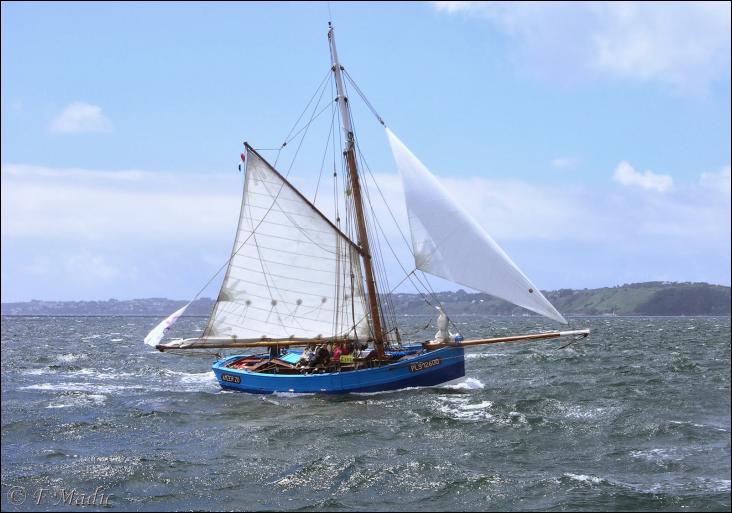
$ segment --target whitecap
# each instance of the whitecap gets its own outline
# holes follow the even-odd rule
[[[701,428],[707,428],[723,432],[727,432],[727,429],[719,426],[703,424],[696,423],[688,421],[670,421],[670,423],[680,425],[690,425],[694,427]]]
[[[441,388],[446,388],[460,390],[477,390],[485,388],[485,385],[479,380],[475,378],[466,378],[458,383],[445,385]]]
[[[181,382],[186,383],[198,383],[207,382],[215,380],[215,374],[211,371],[207,371],[195,373],[192,373],[180,371],[176,371],[168,369],[161,369],[162,373],[167,376],[174,376],[179,378]]]
[[[288,392],[284,392],[275,391],[271,395],[276,397],[285,398],[297,398],[311,396],[316,395],[313,393],[302,393]],[[375,395],[375,393],[364,393],[359,395]]]
[[[463,405],[461,408],[468,411],[475,410],[481,410],[489,408],[493,406],[493,403],[490,401],[484,401],[477,404],[473,404]]]
[[[22,373],[26,375],[43,375],[54,372],[54,370],[45,368],[43,369],[31,369],[23,370]]]
[[[101,385],[93,383],[66,382],[68,383],[44,383],[31,385],[19,388],[19,390],[59,391],[100,392],[109,393],[127,389],[144,388],[140,386]]]
[[[117,379],[127,377],[134,377],[138,374],[126,372],[122,372],[110,367],[102,369],[98,369],[86,368],[68,372],[64,374],[71,376],[87,376],[102,380]]]
[[[679,461],[684,458],[673,450],[664,448],[653,448],[655,449],[637,450],[629,452],[630,456],[636,459],[641,459],[659,464],[668,461]]]
[[[168,386],[157,389],[162,390],[174,390],[197,391],[205,391],[214,388],[218,390],[218,382],[213,372],[208,371],[197,373],[190,373],[178,371],[174,371],[167,369],[161,369],[164,375],[177,378],[178,383],[172,383]]]
[[[57,356],[57,360],[64,363],[69,363],[77,361],[81,359],[85,359],[87,355],[70,353],[66,354]]]
[[[494,421],[495,417],[490,412],[486,411],[484,404],[482,403],[477,405],[461,405],[445,404],[438,406],[438,410],[442,413],[456,420],[469,420],[476,421],[481,420]],[[493,403],[488,402],[489,405]]]
[[[583,482],[588,482],[594,484],[598,484],[604,480],[595,476],[586,475],[582,474],[564,473],[563,476],[576,481]]]
[[[527,424],[528,422],[526,416],[522,413],[514,411],[509,412],[509,414],[512,418],[522,424]]]
[[[731,480],[709,478],[696,478],[701,483],[703,488],[709,491],[716,493],[729,493],[731,489]]]
[[[100,394],[86,394],[86,395],[71,397],[63,397],[60,401],[52,402],[45,408],[50,409],[54,409],[80,407],[99,406],[104,404],[107,400],[107,396]]]
[[[217,382],[214,373],[210,371],[198,373],[180,373],[180,382],[185,383],[204,384],[212,382]]]
[[[469,353],[465,354],[465,359],[479,359],[488,358],[505,357],[510,355],[499,353]]]

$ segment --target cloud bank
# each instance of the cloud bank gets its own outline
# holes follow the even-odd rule
[[[229,256],[241,198],[241,174],[185,174],[136,170],[110,171],[6,164],[2,166],[2,300],[172,296],[183,298],[191,296]],[[515,180],[466,179],[446,178],[447,173],[436,173],[446,187],[504,248],[535,283],[544,288],[595,286],[655,279],[707,281],[730,283],[730,167],[699,173],[697,182],[666,184],[672,178],[650,172],[638,173],[625,161],[614,170],[607,170],[605,185],[595,187],[539,184]],[[400,181],[396,174],[376,174],[376,180],[408,239],[408,227]],[[406,247],[373,185],[368,183],[380,223],[408,271],[414,266]],[[392,285],[400,281],[399,268],[387,247],[382,245]]]

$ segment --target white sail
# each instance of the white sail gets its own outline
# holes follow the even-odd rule
[[[237,339],[268,338],[274,339],[332,337],[344,336],[366,317],[366,310],[357,247],[252,149],[248,147],[244,188],[240,217],[232,256],[204,337],[229,337]]]
[[[406,201],[416,268],[443,278],[490,294],[547,317],[566,324],[566,321],[482,227],[456,202],[429,171],[387,127],[386,132],[402,179]]]
[[[144,343],[153,347],[155,347],[162,339],[171,326],[180,318],[191,302],[190,302],[166,318],[148,333],[148,334],[144,339]]]

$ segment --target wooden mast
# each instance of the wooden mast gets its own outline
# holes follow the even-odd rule
[[[338,58],[334,36],[334,31],[330,21],[328,36],[331,49],[332,59],[332,70],[335,77],[337,92],[337,98],[346,141],[346,146],[343,153],[348,167],[355,209],[359,243],[361,250],[371,318],[374,334],[375,347],[379,357],[384,356],[384,338],[377,293],[372,264],[372,259],[369,246],[355,151],[354,133],[352,128],[348,100],[343,87],[342,68]]]

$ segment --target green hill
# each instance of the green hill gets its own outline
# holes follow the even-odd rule
[[[646,282],[594,289],[562,289],[554,291],[543,291],[548,300],[563,314],[570,315],[730,315],[731,294],[730,287],[703,283]],[[528,312],[507,302],[482,293],[470,293],[460,290],[456,292],[443,292],[437,294],[439,301],[443,303],[451,314],[521,315]],[[426,307],[419,296],[398,293],[393,300],[397,314],[412,314],[431,313],[430,307]]]
[[[568,314],[581,314],[596,315],[616,313],[618,315],[730,315],[730,287],[700,283],[646,282],[648,283],[628,284],[614,287],[574,291],[561,290],[547,293],[547,297],[559,310]]]
[[[594,289],[544,291],[545,295],[563,315],[730,315],[731,294],[730,287],[703,283],[646,282]],[[93,301],[35,301],[16,303],[2,303],[2,315],[137,315],[166,316],[184,305],[188,301],[157,298],[148,299]],[[515,315],[530,314],[526,310],[483,293],[469,293],[459,289],[455,292],[437,292],[437,298],[444,304],[449,315],[473,314],[480,315]],[[417,294],[398,293],[391,297],[397,315],[433,314],[434,310]],[[207,298],[202,298],[193,303],[185,314],[207,316],[212,309],[213,301]]]

